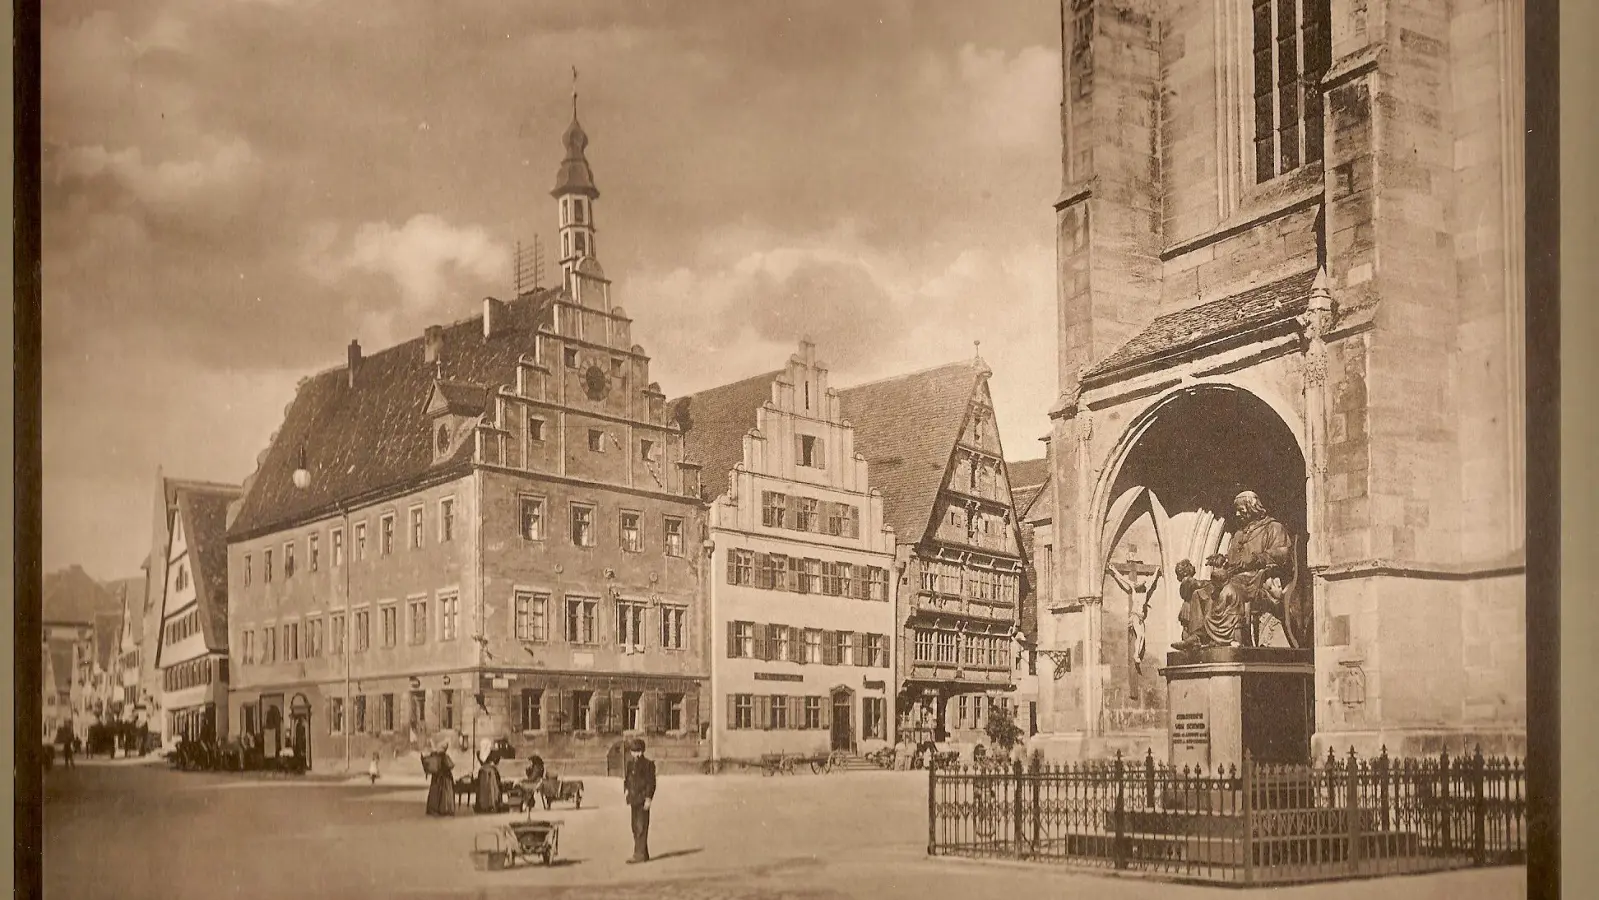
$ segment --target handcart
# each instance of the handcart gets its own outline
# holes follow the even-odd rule
[[[537,857],[547,866],[552,864],[558,855],[560,820],[538,820],[530,818],[524,821],[510,823],[504,827],[511,839],[511,856],[527,860]]]

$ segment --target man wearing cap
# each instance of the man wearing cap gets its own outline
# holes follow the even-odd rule
[[[1267,590],[1267,580],[1274,578],[1284,581],[1292,563],[1293,543],[1287,529],[1269,514],[1253,491],[1242,491],[1235,499],[1234,515],[1239,526],[1231,541],[1224,569],[1227,581],[1212,609],[1209,623],[1214,643],[1235,643],[1244,618],[1275,606]],[[1231,619],[1224,623],[1216,620],[1228,615]]]
[[[645,745],[643,740],[635,738],[629,744],[629,754],[624,773],[624,792],[626,801],[631,811],[631,824],[634,841],[634,852],[628,863],[641,863],[649,860],[648,841],[651,802],[656,790],[656,770],[654,761],[644,757]]]

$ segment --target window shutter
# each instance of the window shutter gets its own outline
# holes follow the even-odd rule
[[[803,446],[804,436],[796,432],[794,435],[794,460],[796,465],[802,464],[804,459]]]
[[[576,730],[578,705],[579,699],[575,692],[568,690],[562,692],[562,710],[565,717],[566,727],[562,730],[571,731]],[[594,724],[591,720],[588,724],[592,730]]]
[[[681,725],[684,732],[693,735],[697,741],[699,734],[699,697],[697,688],[695,691],[683,694],[682,718]],[[664,729],[665,720],[663,707],[662,725]]]
[[[800,593],[809,593],[808,587],[802,575],[804,568],[804,560],[797,557],[789,557],[788,564],[790,572],[789,583],[790,588]]]
[[[729,548],[727,552],[726,572],[728,585],[737,584],[737,568],[738,550]]]
[[[835,665],[838,661],[836,657],[834,640],[832,631],[825,630],[821,632],[822,638],[822,660],[824,665]]]
[[[738,642],[737,627],[738,623],[730,620],[727,624],[727,644],[726,653],[728,658],[738,658]]]
[[[730,730],[738,728],[737,719],[737,695],[728,693],[727,698],[727,713],[726,728]]]
[[[644,692],[641,698],[640,715],[642,729],[648,733],[653,734],[661,733],[664,720],[661,707],[662,699],[661,693],[655,689]]]
[[[752,703],[756,729],[770,730],[770,695],[755,695]]]
[[[801,664],[806,664],[805,643],[805,630],[798,627],[790,627],[789,631],[791,654],[791,661]]]
[[[830,698],[824,695],[818,698],[820,707],[820,726],[824,731],[832,728],[831,716],[832,712]]]
[[[846,522],[846,536],[852,538],[858,538],[860,535],[860,511],[858,507],[851,505],[848,508],[848,514]]]
[[[789,705],[789,727],[798,730],[803,729],[804,725],[803,717],[804,703],[803,697],[795,695],[787,698]]]
[[[621,705],[622,701],[619,692],[612,690],[607,694],[607,713],[606,718],[608,726],[608,730],[612,733],[620,732],[624,724]]]
[[[826,469],[826,443],[821,437],[817,437],[813,442],[814,452],[814,457],[813,462],[815,467],[819,469]]]
[[[756,637],[755,658],[766,662],[772,658],[773,626],[769,624],[756,624]]]

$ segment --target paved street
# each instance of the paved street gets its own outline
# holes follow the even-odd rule
[[[322,780],[284,781],[174,772],[153,766],[103,765],[47,773],[45,813],[45,896],[79,898],[195,898],[525,896],[533,886],[547,898],[680,898],[684,900],[887,898],[918,900],[1004,896],[1128,898],[1237,898],[1237,890],[1183,886],[1139,879],[1086,876],[1041,866],[926,859],[925,854],[925,783],[917,773],[864,772],[772,778],[741,776],[661,778],[651,844],[656,860],[644,867],[624,864],[631,844],[618,779],[589,778],[582,810],[559,807],[550,814],[565,821],[559,865],[479,873],[468,858],[474,836],[511,817],[463,814],[452,820],[428,819],[423,811],[425,789],[408,785],[356,785]],[[1512,900],[1525,895],[1523,868],[1295,888],[1271,892],[1272,898],[1336,898],[1358,891],[1364,899],[1427,898]]]

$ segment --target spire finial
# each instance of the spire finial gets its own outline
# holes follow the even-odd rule
[[[572,95],[573,117],[575,121],[578,113],[578,69],[574,64],[572,67]]]
[[[974,355],[977,359],[981,359],[981,354],[980,350],[981,342],[980,340],[974,340]]]

